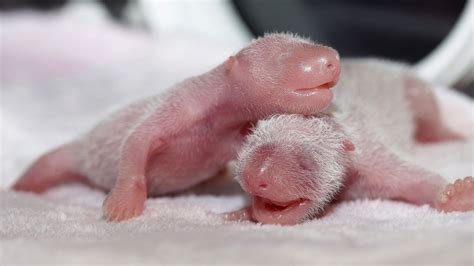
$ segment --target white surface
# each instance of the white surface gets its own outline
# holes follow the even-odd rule
[[[96,264],[100,263],[123,264],[152,263],[156,265],[165,264],[223,264],[246,265],[250,264],[309,265],[472,265],[473,231],[472,225],[474,221],[472,213],[440,214],[427,207],[417,207],[401,203],[382,201],[361,201],[344,203],[324,218],[293,227],[285,227],[244,223],[226,223],[205,212],[229,210],[242,202],[236,197],[194,196],[171,198],[148,199],[145,214],[139,218],[122,224],[108,224],[101,218],[100,207],[104,194],[81,187],[67,187],[49,192],[47,196],[40,197],[10,192],[0,193],[2,205],[0,233],[1,237],[2,265],[21,263],[67,264],[72,263]]]
[[[453,85],[457,82],[461,81],[466,83],[474,81],[474,0],[468,0],[462,13],[455,26],[438,47],[416,65],[416,69],[420,76],[437,84],[449,85]]]
[[[139,6],[144,15],[147,24],[154,34],[158,36],[165,34],[174,33],[178,31],[195,39],[211,39],[217,42],[221,42],[234,43],[238,45],[244,45],[251,39],[251,35],[248,31],[243,21],[231,5],[230,0],[201,0],[195,1],[185,0],[181,1],[159,0],[139,0]]]
[[[45,151],[76,136],[98,119],[98,115],[116,103],[159,91],[184,77],[203,72],[223,60],[236,49],[232,44],[215,46],[212,42],[197,42],[190,38],[168,35],[153,42],[146,36],[127,33],[106,24],[87,30],[78,30],[83,22],[33,20],[26,16],[2,21],[2,41],[12,42],[8,47],[3,45],[0,55],[2,66],[1,89],[2,145],[0,153],[1,170],[0,183],[4,190],[0,192],[0,265],[7,265],[20,263],[37,264],[135,264],[139,263],[166,264],[206,264],[353,265],[473,265],[474,212],[441,214],[425,206],[418,207],[398,202],[380,201],[366,201],[346,202],[338,206],[322,218],[298,226],[286,227],[245,223],[226,223],[211,213],[235,209],[244,204],[243,196],[206,194],[149,199],[143,216],[125,223],[109,224],[102,219],[101,208],[104,193],[77,184],[55,188],[40,196],[5,190],[31,161]],[[418,159],[448,178],[472,175],[473,141],[427,147],[418,151]],[[473,103],[450,92],[441,91],[443,106],[450,117],[461,117],[472,112]],[[106,52],[108,47],[119,44],[125,52],[111,55],[100,61],[88,60]],[[65,43],[54,44],[42,37],[74,31]],[[99,43],[89,39],[84,40],[77,36],[92,31],[103,37]],[[35,40],[35,47],[12,45],[28,38]],[[452,125],[465,129],[463,120]],[[40,62],[56,62],[46,68]],[[64,62],[70,67],[62,72]],[[39,64],[31,64],[32,58]],[[81,53],[80,61],[75,55]]]

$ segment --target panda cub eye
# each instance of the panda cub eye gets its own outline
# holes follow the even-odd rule
[[[297,161],[298,167],[303,171],[311,171],[315,170],[316,167],[315,162],[312,161],[312,160],[305,158],[298,158]]]

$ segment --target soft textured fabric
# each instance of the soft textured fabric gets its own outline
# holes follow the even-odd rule
[[[330,208],[323,217],[297,226],[286,227],[224,221],[215,214],[236,209],[244,205],[245,197],[239,193],[231,179],[180,195],[148,199],[144,216],[122,223],[106,223],[103,219],[101,209],[104,193],[79,184],[68,185],[52,189],[43,195],[12,192],[7,189],[25,168],[40,154],[80,134],[101,117],[103,112],[114,104],[158,92],[185,77],[203,72],[226,58],[236,48],[177,36],[161,36],[155,41],[143,34],[132,34],[105,23],[94,27],[95,34],[80,20],[30,18],[26,15],[22,17],[2,18],[1,132],[2,132],[0,191],[0,265],[21,263],[36,264],[127,264],[148,263],[156,265],[171,264],[193,264],[344,265],[473,265],[474,212],[443,214],[425,206],[416,206],[399,202],[368,200],[341,203]],[[418,148],[416,159],[451,180],[473,174],[473,139],[459,143],[446,143]],[[473,102],[451,91],[440,89],[439,94],[445,120],[454,128],[472,136],[473,114]],[[66,39],[57,37],[55,42],[41,36],[58,36],[73,32]],[[27,40],[36,40],[27,47],[19,45]],[[102,36],[101,42],[95,42],[93,36]],[[92,34],[90,38],[80,38],[83,33]],[[116,53],[105,48],[115,46]],[[95,57],[104,54],[100,61]]]

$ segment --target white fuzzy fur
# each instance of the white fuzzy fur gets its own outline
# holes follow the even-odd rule
[[[342,125],[356,146],[356,150],[359,155],[366,148],[370,148],[369,142],[377,141],[388,147],[393,151],[410,149],[412,143],[415,126],[413,114],[410,108],[409,103],[405,96],[403,78],[410,74],[408,66],[398,63],[377,59],[353,59],[344,61],[341,65],[341,78],[338,84],[334,89],[335,97],[332,111],[338,123]]]
[[[143,120],[150,116],[153,112],[163,104],[162,95],[135,102],[126,107],[112,113],[94,127],[76,142],[80,143],[77,153],[77,161],[80,172],[86,174],[89,179],[95,184],[103,188],[109,189],[113,187],[118,173],[118,166],[120,162],[121,152],[124,142],[127,138]]]
[[[342,131],[334,128],[339,126],[332,122],[333,118],[323,115],[311,118],[306,118],[300,115],[277,115],[265,120],[260,121],[252,134],[248,137],[247,142],[240,152],[237,167],[237,178],[241,183],[242,173],[248,163],[254,159],[255,153],[259,147],[269,144],[278,146],[279,148],[307,153],[314,161],[318,166],[317,178],[311,179],[312,187],[315,188],[311,195],[304,195],[304,197],[315,202],[313,213],[322,209],[333,197],[340,188],[342,184],[342,180],[340,177],[344,175],[349,158],[344,150],[343,141],[348,138]],[[303,195],[291,195],[295,198],[301,197]],[[288,185],[293,186],[290,182]]]

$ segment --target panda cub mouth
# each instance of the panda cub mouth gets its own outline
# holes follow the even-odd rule
[[[304,199],[298,199],[287,202],[283,202],[273,201],[268,199],[257,197],[260,198],[256,200],[261,200],[263,204],[265,209],[269,211],[277,212],[282,211],[287,209],[298,205],[304,201]]]
[[[328,82],[314,87],[304,88],[300,88],[295,90],[294,92],[295,94],[307,96],[312,95],[322,90],[328,90],[333,86],[332,82]]]
[[[265,212],[279,213],[283,214],[301,206],[305,205],[310,201],[305,199],[299,198],[294,200],[283,202],[271,200],[269,199],[256,196],[254,199],[254,203],[257,208]]]

